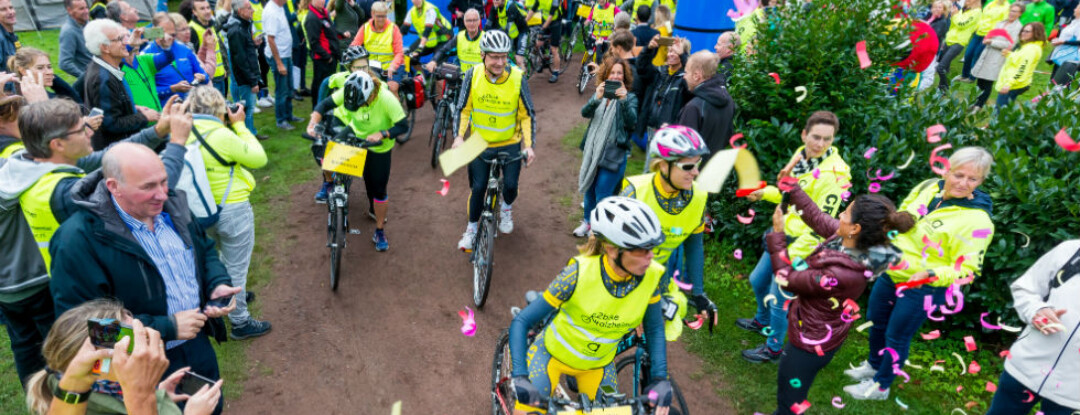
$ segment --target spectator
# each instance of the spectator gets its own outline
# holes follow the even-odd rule
[[[636,39],[636,47],[643,49],[648,45],[649,40],[658,35],[658,31],[649,25],[652,15],[652,9],[647,6],[643,5],[636,9],[635,14],[634,25],[631,30]]]
[[[59,227],[48,252],[53,258],[50,288],[58,315],[89,300],[105,297],[117,298],[144,324],[163,334],[170,373],[184,367],[211,379],[220,379],[216,354],[207,337],[212,334],[218,341],[224,341],[226,335],[221,317],[236,309],[233,300],[224,308],[206,305],[206,301],[236,295],[243,287],[231,288],[229,275],[219,260],[213,241],[208,238],[189,212],[183,195],[169,191],[165,167],[153,151],[143,146],[123,143],[110,148],[102,159],[102,169],[89,174],[74,187],[71,194],[80,209]],[[220,413],[223,402],[219,401],[215,413]]]
[[[947,0],[935,0],[932,5],[930,14],[926,19],[926,23],[930,25],[937,37],[938,41],[938,55],[944,49],[948,31],[951,23],[951,3]],[[919,78],[918,91],[922,91],[933,86],[934,80],[934,75],[937,71],[938,61],[938,57],[936,56],[930,65],[919,74]]]
[[[213,18],[215,27],[220,29],[227,21],[232,12],[232,0],[218,0],[214,6],[214,13]]]
[[[368,15],[362,6],[355,0],[335,0],[330,3],[327,9],[334,14],[333,22],[334,26],[338,33],[348,33],[352,34],[357,33],[361,25],[368,20]],[[339,40],[340,50],[344,50],[352,40],[351,38]]]
[[[159,48],[161,53],[138,53],[148,41],[143,35],[145,28],[137,28],[132,34],[129,41],[130,45],[129,53],[122,63],[121,68],[125,76],[124,80],[128,84],[132,99],[136,106],[144,106],[159,113],[162,108],[162,102],[158,96],[158,90],[156,79],[158,72],[169,67],[174,61],[174,55],[171,48],[172,42],[168,42],[170,48]]]
[[[9,158],[17,152],[25,148],[25,145],[22,143],[18,129],[17,118],[20,111],[26,104],[26,99],[20,95],[8,94],[0,92],[0,163]],[[5,291],[0,287],[0,294]],[[2,317],[2,310],[0,310],[0,317]],[[5,243],[5,247],[10,246]]]
[[[497,30],[502,31],[510,36],[512,44],[511,51],[519,68],[525,68],[525,58],[529,46],[527,33],[528,23],[525,19],[525,13],[524,5],[516,1],[510,0],[493,0],[487,15],[487,20],[484,31]],[[575,19],[579,18],[575,14]]]
[[[464,24],[465,14],[468,10],[473,9],[477,10],[477,12],[483,14],[485,7],[485,0],[450,0],[446,8],[451,12],[450,18],[459,30],[465,30],[466,28]]]
[[[736,32],[732,31],[723,33],[719,36],[714,49],[719,59],[718,73],[722,76],[724,86],[726,86],[733,72],[734,68],[733,57],[736,51],[740,50],[741,44],[741,39]]]
[[[107,0],[93,0],[90,9],[90,16],[91,20],[103,19],[107,18]]]
[[[121,65],[128,56],[128,34],[122,25],[108,19],[90,21],[84,29],[87,49],[94,55],[83,78],[76,83],[76,90],[82,93],[86,107],[99,108],[104,111],[104,118],[101,128],[94,133],[92,142],[95,150],[101,150],[110,144],[137,132],[146,126],[149,121],[157,121],[158,112],[144,106],[135,106]]]
[[[37,82],[45,89],[49,98],[59,97],[69,99],[77,103],[82,103],[82,99],[73,87],[65,82],[62,78],[55,76],[49,57],[45,52],[31,47],[22,47],[16,54],[9,58],[7,66],[21,81],[15,87],[16,93],[22,93],[26,86],[22,81]]]
[[[1080,5],[1073,9],[1074,16],[1072,20],[1051,43],[1055,46],[1050,56],[1053,67],[1051,82],[1056,88],[1067,88],[1076,75],[1078,66],[1080,62]]]
[[[83,34],[83,28],[89,20],[90,14],[85,0],[65,0],[65,8],[68,14],[68,18],[61,28],[59,40],[59,63],[62,70],[73,77],[78,78],[82,76],[92,57],[85,45],[85,40]]]
[[[982,54],[985,46],[984,38],[989,31],[995,28],[997,24],[1006,18],[1010,13],[1010,3],[1006,0],[991,0],[984,3],[980,18],[979,17],[976,31],[972,34],[965,50],[963,63],[960,76],[968,81],[975,81],[975,77],[972,76],[971,70]]]
[[[1008,17],[995,25],[994,29],[1004,29],[1008,34],[1008,38],[1001,36],[982,39],[986,49],[972,66],[971,74],[976,78],[979,94],[972,109],[978,109],[983,107],[991,94],[993,85],[998,78],[1006,58],[1002,52],[1011,49],[1014,45],[1012,39],[1018,39],[1022,25],[1018,20],[1025,7],[1021,4],[1013,4],[1009,9]]]
[[[1044,38],[1049,38],[1054,27],[1055,15],[1055,11],[1054,7],[1043,0],[1032,0],[1026,7],[1025,11],[1020,18],[1020,22],[1024,25],[1035,22],[1040,22],[1043,26],[1045,33]],[[0,3],[0,10],[2,10],[2,3]],[[0,17],[2,17],[2,12],[0,12]]]
[[[313,64],[313,73],[310,90],[317,93],[324,80],[336,71],[338,59],[341,54],[341,39],[351,39],[351,32],[339,34],[332,23],[325,7],[327,0],[312,0],[308,6],[308,12],[303,23],[309,45],[308,49],[310,52]]]
[[[256,109],[256,96],[259,91],[259,67],[257,47],[252,36],[252,18],[254,11],[252,4],[249,0],[232,0],[233,13],[223,28],[226,34],[232,73],[232,89],[234,101],[243,103],[246,116],[245,125],[249,131],[259,139],[264,140],[270,137],[258,135],[253,120],[253,114]]]
[[[121,0],[110,2],[106,7],[107,17],[121,24],[128,32],[133,31],[136,27],[139,19],[137,10],[125,1]]]
[[[14,55],[21,45],[17,36],[14,32],[14,28],[16,23],[16,11],[11,0],[0,0],[0,32],[0,64],[0,71],[6,71],[10,70],[6,66],[9,57]]]
[[[225,52],[222,39],[213,19],[213,10],[208,0],[196,0],[192,3],[193,9],[193,14],[188,24],[191,29],[191,38],[195,47],[191,50],[199,50],[204,43],[213,43],[210,47],[214,48],[214,54],[215,69],[211,80],[214,87],[220,91],[223,95],[227,95],[227,70],[224,58]],[[211,33],[213,37],[213,42],[205,42],[204,38],[208,37],[207,32]]]
[[[659,36],[668,37],[672,36],[673,24],[672,10],[666,6],[663,5],[656,8],[653,17],[653,22],[652,26],[657,32]],[[660,67],[666,65],[666,59],[668,46],[659,46],[655,57],[651,59],[653,66]],[[648,38],[650,42],[652,38]]]
[[[1026,92],[1030,87],[1035,69],[1041,59],[1043,46],[1046,42],[1045,30],[1040,22],[1032,22],[1024,25],[1020,32],[1016,46],[1011,50],[1007,49],[1001,52],[1006,58],[997,80],[994,86],[998,93],[996,105],[997,110],[1010,104],[1020,95]]]
[[[646,127],[654,129],[658,128],[665,124],[675,124],[681,109],[687,102],[691,96],[684,78],[684,65],[688,58],[686,51],[690,49],[691,45],[689,40],[682,38],[677,38],[673,45],[667,48],[666,65],[657,68],[650,65],[658,51],[658,37],[654,37],[640,56],[637,64],[638,73],[644,84],[649,86],[642,109],[639,115],[639,126],[637,132],[643,134]]]
[[[14,114],[8,112],[2,128],[7,134],[21,136],[27,151],[13,154],[0,169],[0,175],[6,179],[0,183],[0,237],[5,248],[0,254],[5,265],[0,271],[0,310],[6,319],[17,372],[23,382],[33,372],[41,368],[40,346],[54,317],[52,300],[48,293],[50,257],[48,250],[50,240],[60,223],[73,214],[76,208],[69,191],[81,177],[100,166],[103,152],[91,153],[89,125],[100,124],[102,117],[84,118],[78,105],[68,100],[49,100],[28,105],[18,113],[18,129],[15,130]],[[171,126],[184,133],[183,120],[168,119],[156,127],[146,129],[126,141],[153,146],[161,145]],[[172,172],[177,178],[184,152],[182,139],[167,148],[165,155]],[[17,107],[18,101],[0,107],[0,114]]]
[[[719,55],[706,51],[699,51],[689,58],[684,79],[688,89],[694,97],[682,108],[676,123],[698,131],[703,138],[708,148],[723,149],[734,132],[734,120],[736,105],[725,86],[726,79],[718,73]],[[701,158],[705,166],[710,157],[709,153]]]
[[[482,63],[482,53],[479,44],[483,32],[480,30],[481,20],[480,13],[475,9],[469,9],[464,16],[465,28],[459,32],[451,42],[447,42],[436,51],[432,59],[425,65],[425,69],[430,72],[436,71],[437,65],[443,64],[452,57],[457,57],[460,73],[465,74],[473,67]]]
[[[943,93],[947,93],[950,86],[948,75],[953,60],[964,52],[968,42],[976,29],[981,15],[981,0],[965,0],[964,6],[962,10],[952,5],[952,10],[949,29],[945,38],[944,46],[940,48],[937,58],[938,63],[937,70],[939,81],[939,90]],[[960,81],[968,81],[959,75],[953,80]]]
[[[235,111],[227,111],[225,98],[213,88],[201,86],[195,88],[189,97],[190,107],[195,119],[188,143],[194,143],[198,138],[202,138],[202,154],[207,176],[214,198],[213,203],[222,206],[218,222],[207,230],[207,234],[219,244],[220,259],[231,278],[232,286],[241,289],[236,297],[236,309],[228,315],[233,327],[229,334],[230,338],[239,340],[263,335],[271,330],[270,322],[253,319],[248,312],[245,291],[248,270],[254,245],[255,229],[254,218],[249,196],[257,183],[249,169],[263,168],[267,162],[266,154],[256,138],[244,125],[245,115],[242,107]],[[210,153],[211,149],[216,153],[217,157]],[[235,4],[244,0],[233,0]]]
[[[176,29],[176,35],[173,41],[183,45],[189,49],[196,52],[196,56],[204,73],[211,74],[216,71],[215,53],[216,51],[215,44],[212,32],[203,33],[203,37],[198,48],[193,44],[191,36],[193,31],[189,29],[188,22],[181,14],[173,12],[168,14]]]
[[[987,415],[1025,415],[1030,413],[1033,407],[1041,402],[1041,411],[1050,415],[1075,413],[1080,407],[1080,401],[1073,390],[1048,385],[1077,385],[1080,381],[1080,360],[1072,351],[1080,347],[1080,337],[1067,334],[1076,332],[1080,323],[1080,316],[1075,308],[1080,291],[1080,240],[1073,239],[1062,242],[1040,258],[1010,286],[1015,308],[1021,320],[1027,323],[1025,329],[1011,347]]]
[[[294,92],[292,86],[292,44],[293,40],[289,24],[284,7],[286,0],[271,0],[265,7],[263,15],[263,30],[267,36],[265,49],[268,63],[274,71],[275,93],[275,102],[274,109],[277,126],[280,130],[290,131],[296,128],[290,123],[301,120],[293,115],[292,106],[292,99]]]
[[[162,68],[155,74],[156,94],[160,102],[166,102],[174,95],[179,95],[182,100],[194,85],[205,84],[208,78],[198,58],[193,51],[186,46],[175,41],[177,30],[172,18],[166,13],[156,13],[153,17],[153,26],[163,31],[164,36],[154,41],[144,50],[146,54],[160,54],[170,49],[175,59],[172,65],[168,65]],[[189,33],[190,31],[182,30]]]
[[[36,415],[63,413],[94,414],[179,414],[178,401],[187,400],[185,415],[210,415],[220,397],[221,380],[211,387],[205,387],[192,396],[173,393],[185,371],[178,370],[160,381],[169,363],[161,346],[162,339],[158,331],[145,327],[115,300],[97,299],[85,303],[65,313],[60,317],[47,337],[43,348],[48,367],[34,374],[27,392],[29,410]],[[97,349],[90,341],[87,328],[87,319],[113,319],[132,326],[132,336],[123,338],[110,349]],[[100,375],[92,373],[99,360],[112,358],[109,369]],[[85,405],[66,401],[57,396],[57,390],[67,393],[70,399],[85,399]],[[133,352],[128,353],[129,344]]]
[[[306,34],[303,28],[303,22],[306,17],[310,0],[286,0],[286,15],[293,39],[292,62],[293,66],[292,79],[294,94],[292,100],[297,101],[303,101],[303,97],[311,96],[311,91],[305,86],[308,52]]]
[[[626,0],[619,6],[621,10],[631,11],[636,15],[635,23],[640,24],[652,24],[652,11],[661,6],[660,0]],[[644,7],[648,12],[643,19],[640,16],[640,11]],[[644,38],[646,41],[652,38],[652,35]],[[642,39],[642,37],[638,37],[638,39]]]

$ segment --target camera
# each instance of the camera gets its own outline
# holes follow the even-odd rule
[[[243,108],[242,104],[238,102],[236,102],[228,104],[228,110],[230,113],[234,113],[238,111]]]

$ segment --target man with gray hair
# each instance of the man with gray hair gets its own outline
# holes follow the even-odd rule
[[[725,79],[717,73],[720,58],[716,54],[706,51],[699,51],[690,56],[686,65],[684,80],[693,97],[682,109],[676,123],[699,131],[709,149],[716,151],[724,147],[734,132],[733,122],[735,109],[735,104],[725,86]],[[703,163],[708,161],[709,155],[703,156]]]
[[[736,51],[738,51],[741,45],[741,37],[734,31],[729,31],[720,35],[714,49],[720,61],[718,70],[720,75],[723,77],[725,86],[733,71],[733,57]]]
[[[64,0],[65,8],[68,14],[68,18],[61,28],[59,39],[59,63],[60,69],[77,79],[82,76],[93,56],[86,47],[83,35],[83,28],[90,18],[87,0]]]
[[[109,3],[106,7],[106,14],[108,18],[121,24],[126,30],[131,31],[135,29],[139,20],[138,11],[126,1],[120,0]]]
[[[255,98],[259,91],[259,84],[261,77],[258,50],[252,35],[254,9],[249,0],[232,0],[232,12],[222,29],[225,33],[227,48],[232,70],[231,77],[231,88],[234,102],[242,102],[245,110],[245,125],[251,133],[260,139],[269,139],[267,135],[259,135],[253,121],[253,115],[256,109]]]

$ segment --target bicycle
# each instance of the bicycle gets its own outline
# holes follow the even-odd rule
[[[446,145],[448,140],[452,140],[455,135],[453,122],[454,116],[457,112],[457,98],[463,76],[457,65],[444,64],[435,70],[432,78],[434,82],[442,81],[445,83],[442,92],[435,109],[435,115],[429,143],[432,147],[431,168],[438,168],[438,157]]]
[[[574,16],[563,20],[564,27],[570,27],[570,33],[565,33],[560,46],[560,52],[562,60],[562,66],[561,70],[565,72],[569,65],[570,60],[574,51],[579,43],[579,39],[581,39],[580,43],[584,44],[586,35],[589,31],[589,23],[586,23],[588,12],[594,4],[594,0],[585,0],[577,4],[577,10]]]
[[[589,83],[596,75],[590,68],[591,64],[595,64],[599,45],[598,41],[590,35],[585,34],[585,46],[586,50],[582,57],[581,65],[579,71],[577,88],[580,96],[587,88]]]
[[[342,252],[347,245],[346,234],[360,234],[359,230],[350,230],[348,219],[348,208],[349,190],[352,180],[352,176],[346,174],[332,173],[332,187],[328,194],[326,204],[328,208],[327,229],[327,246],[330,250],[330,272],[331,290],[335,292],[339,286]],[[365,148],[376,145],[354,135],[352,129],[344,126],[339,129],[335,129],[333,136],[325,134],[325,124],[320,124],[315,127],[316,131],[316,136],[309,135],[305,132],[300,135],[304,138],[313,141],[313,145],[324,144],[330,141],[361,148]]]
[[[494,254],[494,239],[497,234],[497,224],[499,217],[504,185],[501,175],[502,167],[521,160],[525,157],[524,152],[515,156],[500,152],[494,159],[477,158],[490,165],[487,187],[484,194],[484,203],[470,257],[470,261],[473,266],[473,301],[478,310],[482,308],[487,298],[490,285]]]

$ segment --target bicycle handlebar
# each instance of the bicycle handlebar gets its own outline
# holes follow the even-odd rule
[[[596,400],[589,400],[585,394],[579,395],[579,401],[575,401],[554,397],[541,397],[540,405],[547,409],[547,414],[556,414],[566,409],[580,410],[584,412],[590,412],[596,409],[605,408],[612,408],[624,406],[630,406],[634,415],[643,415],[647,414],[648,402],[647,398],[637,397],[630,397],[625,394],[620,394],[610,395],[600,391]]]
[[[492,164],[498,163],[503,164],[507,164],[511,163],[525,159],[526,155],[524,151],[521,151],[518,155],[514,156],[509,156],[505,153],[499,153],[495,158],[487,159],[480,157],[476,158],[485,162],[485,163]]]

